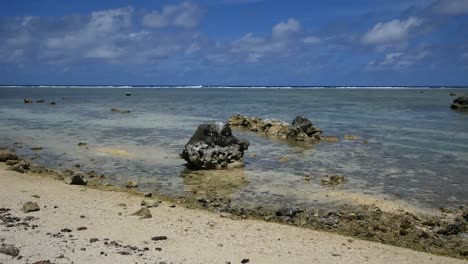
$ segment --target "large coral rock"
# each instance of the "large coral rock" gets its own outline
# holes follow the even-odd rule
[[[228,124],[232,126],[244,128],[248,130],[265,134],[269,136],[276,136],[282,139],[285,139],[299,141],[317,141],[321,139],[322,130],[314,126],[310,120],[303,116],[297,116],[291,124],[281,120],[271,119],[265,119],[263,120],[257,117],[247,117],[240,115],[234,115],[229,118]]]
[[[465,96],[461,96],[455,99],[450,107],[455,110],[468,111],[468,97],[466,94]]]
[[[219,122],[209,124],[201,124],[187,144],[185,146],[180,156],[187,161],[188,167],[192,169],[216,169],[238,167],[243,167],[243,157],[244,151],[248,149],[249,142],[238,139],[232,135],[230,125]]]

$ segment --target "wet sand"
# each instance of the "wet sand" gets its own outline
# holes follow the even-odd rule
[[[0,162],[0,208],[5,208],[0,211],[1,219],[11,219],[8,223],[0,224],[0,241],[5,244],[13,244],[21,251],[16,258],[0,253],[0,263],[32,263],[43,260],[48,260],[53,263],[249,263],[460,263],[468,263],[463,260],[444,257],[347,237],[329,233],[256,220],[232,220],[228,215],[184,208],[182,204],[176,204],[173,208],[169,202],[162,202],[156,207],[149,208],[153,218],[142,219],[130,215],[141,208],[142,199],[152,204],[152,199],[125,192],[99,190],[82,186],[66,185],[61,181],[29,173],[22,174],[8,170],[7,166]],[[23,204],[29,201],[37,202],[40,207],[39,211],[27,213],[22,212]]]

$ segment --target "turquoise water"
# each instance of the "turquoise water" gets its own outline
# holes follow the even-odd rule
[[[231,196],[234,203],[256,206],[291,205],[303,206],[338,201],[331,193],[338,191],[401,200],[417,206],[434,208],[442,206],[453,207],[468,203],[468,114],[452,111],[449,107],[454,98],[450,93],[465,94],[468,89],[303,89],[201,88],[197,89],[175,88],[54,88],[40,87],[14,88],[2,87],[0,91],[0,145],[12,147],[20,154],[33,159],[37,163],[57,168],[68,168],[77,163],[85,170],[94,170],[111,175],[111,183],[120,184],[127,180],[139,181],[141,189],[178,197],[192,191],[207,192],[223,190],[223,195]],[[248,139],[251,143],[245,157],[246,167],[240,170],[209,172],[190,172],[185,169],[184,161],[177,156],[198,125],[205,122],[226,121],[228,117],[237,114],[282,119],[290,122],[296,115],[305,115],[327,135],[340,137],[337,143],[297,144],[280,141],[250,132],[234,130],[236,137]],[[347,177],[348,183],[333,190],[320,185],[320,178],[328,174],[341,174]],[[36,100],[45,99],[45,103],[23,104],[25,96]],[[345,140],[344,135],[357,135],[368,142]],[[110,108],[130,110],[129,114],[111,113]],[[30,151],[30,147],[42,146],[42,151]],[[87,142],[88,148],[78,147],[78,142]],[[312,175],[311,181],[303,181],[306,174]],[[286,163],[279,160],[284,156],[290,158]],[[133,96],[124,96],[130,91]],[[48,105],[53,100],[57,105]]]

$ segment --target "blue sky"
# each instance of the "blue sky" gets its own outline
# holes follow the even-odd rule
[[[399,85],[468,85],[468,0],[338,0],[316,1],[221,0],[179,1],[144,0],[138,1],[65,1],[59,0],[37,1],[0,1],[0,84],[106,84],[175,85],[179,84],[206,85]]]

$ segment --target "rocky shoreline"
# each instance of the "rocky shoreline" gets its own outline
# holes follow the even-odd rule
[[[47,177],[62,181],[67,184],[86,184],[91,187],[103,190],[125,191],[143,197],[151,197],[175,205],[182,205],[189,208],[202,209],[217,213],[223,217],[235,219],[257,219],[335,233],[366,240],[408,248],[424,252],[464,259],[468,259],[468,207],[461,207],[455,210],[442,209],[440,215],[423,215],[407,212],[402,210],[397,212],[383,211],[378,205],[342,205],[335,208],[294,208],[290,207],[278,208],[245,208],[231,204],[230,197],[219,196],[214,193],[205,193],[189,192],[183,197],[175,199],[156,194],[143,194],[136,188],[130,188],[111,186],[105,182],[106,176],[93,171],[85,172],[77,172],[73,170],[58,171],[45,168],[31,163],[18,157],[8,150],[0,150],[0,161],[5,163],[12,170],[22,173],[28,173]],[[141,207],[150,209],[155,203],[142,202]],[[146,210],[143,210],[139,216],[148,217]]]

